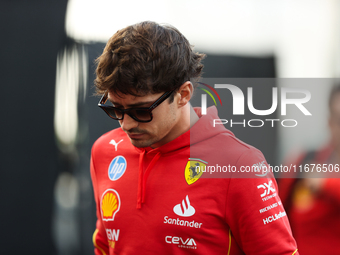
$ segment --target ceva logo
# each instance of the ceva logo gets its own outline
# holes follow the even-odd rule
[[[202,115],[206,115],[207,105],[207,96],[206,94],[202,94],[201,97],[201,111]],[[207,84],[201,82],[197,82],[200,84],[208,88],[216,94],[217,98],[218,98],[221,105],[222,107],[222,102],[220,97],[216,90],[211,86]],[[215,104],[216,107],[217,105],[216,101],[215,99],[211,92],[204,88],[198,87],[200,89],[207,93],[213,100]]]
[[[166,243],[173,244],[177,244],[182,248],[192,248],[196,249],[197,244],[193,238],[188,238],[184,240],[183,238],[174,236],[166,236],[165,239]],[[193,247],[190,247],[191,246]]]

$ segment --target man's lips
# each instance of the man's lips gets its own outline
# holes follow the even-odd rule
[[[128,133],[129,138],[134,139],[139,139],[145,134],[143,133],[138,133],[132,134],[134,133],[130,134],[132,133]]]

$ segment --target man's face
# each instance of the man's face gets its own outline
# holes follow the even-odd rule
[[[172,140],[178,126],[180,125],[179,120],[180,111],[175,102],[169,103],[169,99],[167,99],[159,105],[152,111],[153,117],[152,121],[145,123],[139,122],[131,118],[128,114],[124,114],[123,120],[118,120],[124,132],[126,132],[129,137],[132,144],[137,147],[148,147],[150,146],[154,148],[158,147]],[[116,94],[109,92],[108,94],[108,98],[115,107],[125,109],[132,108],[149,107],[164,93],[154,94],[148,94],[144,96],[136,97],[132,95]]]
[[[330,106],[330,115],[329,124],[331,135],[332,142],[336,149],[339,150],[340,150],[340,94],[339,92],[335,95],[334,96],[332,102]]]

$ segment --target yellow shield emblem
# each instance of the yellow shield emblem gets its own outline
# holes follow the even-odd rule
[[[197,181],[202,175],[205,170],[205,168],[208,163],[200,159],[194,158],[189,158],[189,160],[186,165],[185,170],[185,178],[186,182],[190,185]]]

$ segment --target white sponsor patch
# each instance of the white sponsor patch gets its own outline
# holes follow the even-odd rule
[[[178,245],[179,248],[196,249],[197,249],[197,245],[194,239],[192,238],[185,238],[174,236],[166,236],[165,238],[165,242],[169,244],[173,244]]]
[[[263,220],[264,225],[268,224],[269,223],[273,222],[285,216],[286,216],[286,212],[284,211],[282,212],[277,213],[279,214],[272,215],[264,219]]]
[[[185,199],[185,200],[183,199],[181,204],[177,204],[173,209],[174,213],[178,215],[178,216],[189,217],[195,214],[195,210],[193,206],[191,206],[188,196],[188,194]]]
[[[278,203],[274,203],[259,210],[260,213],[263,213],[277,207],[279,205],[281,205],[281,201],[276,202]]]

